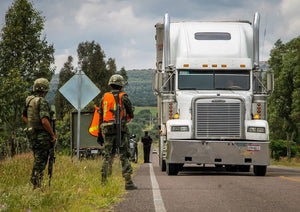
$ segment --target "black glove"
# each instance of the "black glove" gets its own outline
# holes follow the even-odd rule
[[[99,132],[98,135],[97,139],[97,143],[101,146],[103,146],[104,142],[104,139],[101,132]]]

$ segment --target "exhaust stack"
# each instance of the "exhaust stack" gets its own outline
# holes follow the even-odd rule
[[[260,20],[260,16],[258,12],[256,12],[254,16],[253,25],[253,57],[254,69],[258,68],[259,66],[259,30]]]
[[[169,68],[170,62],[170,18],[167,12],[164,17],[164,48],[164,66],[165,70]]]

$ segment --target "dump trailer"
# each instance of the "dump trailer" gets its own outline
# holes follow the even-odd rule
[[[97,142],[97,137],[93,136],[89,133],[89,128],[92,122],[93,116],[94,116],[94,112],[81,112],[80,121],[80,143],[79,148],[80,158],[93,158],[102,154],[104,147],[99,145]],[[77,127],[78,113],[76,112],[72,112],[71,115],[71,123],[70,121],[71,129],[71,137],[70,141],[71,145],[71,152],[73,156],[73,153],[77,154],[77,135],[78,131]]]
[[[169,15],[165,14],[163,23],[156,23],[156,68],[153,79],[153,90],[157,98],[158,109],[159,141],[159,162],[162,171],[166,171],[168,175],[177,175],[183,168],[184,164],[210,164],[224,167],[229,171],[237,170],[249,172],[252,165],[255,176],[265,176],[269,162],[269,129],[267,119],[267,98],[273,90],[273,71],[268,69],[261,70],[259,64],[259,24],[260,20],[259,13],[255,13],[253,23],[246,21],[187,21],[171,22]]]

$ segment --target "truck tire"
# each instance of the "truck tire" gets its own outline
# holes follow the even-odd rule
[[[167,163],[166,166],[166,171],[168,175],[177,175],[179,170],[178,169],[178,164]]]
[[[265,176],[266,174],[267,166],[263,166],[255,165],[254,164],[253,171],[256,177],[257,176]]]

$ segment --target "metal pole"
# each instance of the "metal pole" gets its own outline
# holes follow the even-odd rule
[[[78,87],[78,110],[77,108],[78,112],[77,125],[77,164],[78,166],[79,158],[80,141],[80,120],[81,104],[81,93],[82,81],[81,70],[79,70],[79,74]]]

